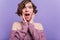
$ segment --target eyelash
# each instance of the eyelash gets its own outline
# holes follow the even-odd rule
[[[28,8],[34,8],[30,6],[29,6]],[[24,8],[26,8],[25,6]]]

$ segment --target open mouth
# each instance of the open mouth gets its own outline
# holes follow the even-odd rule
[[[31,14],[25,14],[25,16],[29,16]]]

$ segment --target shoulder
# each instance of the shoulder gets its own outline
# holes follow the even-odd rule
[[[44,29],[41,23],[34,23],[35,28],[39,30],[44,30]]]
[[[21,28],[21,22],[14,22],[12,25],[12,30],[20,30]]]

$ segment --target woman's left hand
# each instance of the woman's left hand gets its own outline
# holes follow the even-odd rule
[[[33,15],[32,16],[32,17],[29,23],[33,23],[34,18],[35,14]]]

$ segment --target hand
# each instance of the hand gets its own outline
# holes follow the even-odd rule
[[[25,18],[23,14],[22,16],[23,20],[22,25],[22,32],[27,32],[28,30],[28,23]]]
[[[32,15],[32,17],[29,23],[33,23],[33,22],[35,15],[36,14]]]
[[[33,35],[34,31],[34,27],[33,20],[35,15],[36,14],[32,15],[32,17],[30,21],[28,26],[30,26],[28,28],[31,34]]]
[[[24,22],[28,23],[27,22],[25,18],[24,15],[24,14],[22,15],[23,21]]]

